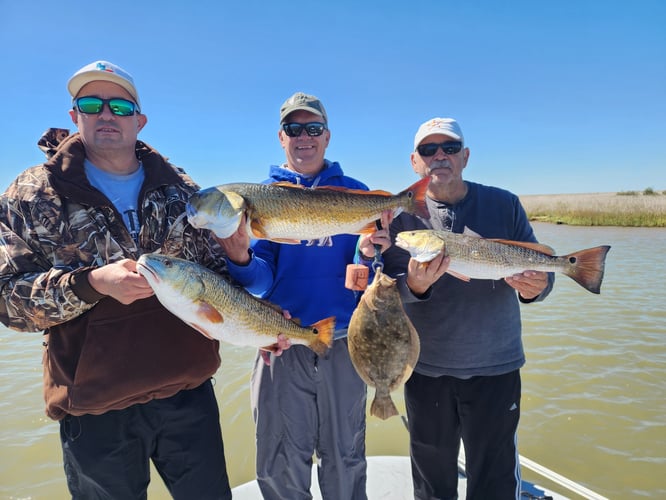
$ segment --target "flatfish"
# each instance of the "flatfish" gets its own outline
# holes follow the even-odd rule
[[[402,385],[411,375],[420,353],[420,344],[417,332],[404,311],[395,280],[384,274],[378,269],[372,282],[365,291],[351,318],[348,329],[348,343],[351,360],[357,372],[366,384],[375,388],[375,394],[369,413],[384,420],[399,413],[391,397],[390,393]]]

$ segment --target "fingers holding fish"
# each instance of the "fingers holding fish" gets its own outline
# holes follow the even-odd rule
[[[214,231],[213,233],[216,239],[223,249],[227,258],[237,265],[244,265],[248,263],[250,259],[249,251],[250,245],[250,237],[247,230],[247,216],[244,212],[241,216],[238,228],[233,234],[226,238],[219,238]]]
[[[154,292],[147,280],[137,272],[136,262],[129,259],[124,259],[119,261],[96,268],[89,272],[87,276],[88,281],[91,287],[101,294],[114,298],[119,302],[126,305],[132,303],[137,300],[146,298],[152,296]]]
[[[548,273],[546,272],[529,270],[524,272],[515,274],[505,278],[506,283],[517,291],[523,299],[530,300],[538,296],[548,286]]]
[[[428,262],[420,262],[413,258],[409,260],[408,267],[407,284],[411,291],[416,295],[422,295],[438,280],[447,272],[450,262],[450,257],[444,254],[444,252],[441,252]]]
[[[264,362],[269,367],[271,363],[271,355],[276,356],[281,356],[283,352],[291,347],[291,343],[290,339],[286,336],[284,334],[280,333],[277,338],[277,342],[265,348],[260,350],[260,353]],[[289,320],[290,316],[284,316]]]

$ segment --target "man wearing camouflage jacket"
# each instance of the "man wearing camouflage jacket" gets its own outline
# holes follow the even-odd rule
[[[51,130],[39,144],[50,159],[21,173],[0,198],[0,321],[16,331],[44,331],[44,392],[47,414],[59,422],[67,483],[73,498],[146,498],[151,459],[174,499],[231,499],[224,455],[217,403],[210,380],[220,365],[218,341],[209,340],[169,313],[157,300],[146,280],[135,271],[139,255],[157,250],[195,261],[227,276],[223,252],[209,232],[194,230],[183,216],[186,200],[198,187],[185,173],[136,137],[146,123],[132,77],[120,67],[99,60],[77,71],[67,85],[74,102],[70,115],[79,132],[69,136],[62,130]]]

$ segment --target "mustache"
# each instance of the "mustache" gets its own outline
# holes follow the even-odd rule
[[[450,164],[448,160],[436,160],[431,163],[428,167],[428,173],[431,173],[433,170],[441,168],[450,168]]]

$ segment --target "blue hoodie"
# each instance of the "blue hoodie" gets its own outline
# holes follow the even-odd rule
[[[354,261],[358,239],[357,235],[338,235],[332,237],[332,246],[307,245],[307,241],[297,245],[275,243],[267,240],[254,240],[251,245],[252,258],[246,266],[240,266],[228,261],[230,275],[250,292],[288,310],[293,318],[298,318],[304,327],[330,316],[336,316],[336,339],[344,337],[351,316],[357,304],[358,294],[344,287],[346,266]],[[369,190],[366,185],[350,177],[345,176],[339,164],[325,160],[326,167],[315,177],[307,177],[283,167],[272,165],[269,172],[270,178],[262,183],[289,182],[309,187],[318,186],[338,186],[356,189]]]

